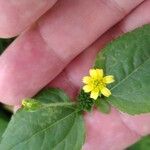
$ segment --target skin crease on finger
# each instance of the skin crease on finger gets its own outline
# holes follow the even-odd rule
[[[31,97],[58,75],[70,61],[80,53],[93,42],[101,35],[113,25],[125,16],[129,12],[144,0],[135,0],[131,2],[130,0],[106,0],[108,1],[100,0],[85,0],[87,1],[79,0],[74,1],[66,0],[58,1],[56,5],[46,14],[41,18],[37,24],[28,31],[27,31],[14,41],[6,51],[1,55],[0,62],[0,98],[1,102],[6,103],[11,105],[15,105],[20,104],[22,99],[26,97]]]
[[[137,141],[140,137],[145,135],[150,134],[150,114],[139,115],[137,116],[132,116],[122,113],[118,112],[114,109],[112,109],[111,114],[107,115],[100,113],[96,110],[92,113],[87,113],[84,118],[86,123],[86,142],[83,147],[83,150],[122,150],[131,144]],[[142,4],[128,16],[124,20],[101,37],[91,46],[87,49],[80,55],[72,61],[62,73],[49,84],[49,86],[58,87],[64,89],[73,99],[77,93],[81,85],[81,81],[82,77],[88,73],[89,68],[91,68],[93,61],[98,50],[104,46],[108,42],[113,38],[115,38],[121,34],[132,30],[137,27],[141,26],[141,25],[150,23],[150,1],[148,0]]]
[[[54,5],[57,0],[0,0],[0,37],[6,38],[15,36],[19,34],[24,30],[30,25],[32,24],[42,15],[50,8]]]

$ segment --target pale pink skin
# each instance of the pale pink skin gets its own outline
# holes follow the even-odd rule
[[[49,86],[58,87],[63,88],[73,99],[81,86],[81,80],[84,75],[86,75],[89,69],[92,65],[96,54],[106,43],[120,35],[137,27],[150,22],[150,0],[106,0],[75,0],[77,1],[66,0],[62,1],[58,0],[53,8],[51,9],[45,14],[29,29],[28,29],[19,36],[3,54],[0,59],[0,100],[4,103],[16,106],[20,105],[22,99],[26,97],[31,97],[50,82]],[[138,140],[142,136],[150,133],[150,114],[136,116],[132,116],[118,112],[113,107],[110,115],[106,115],[95,110],[91,113],[86,113],[84,117],[86,125],[86,140],[82,150],[121,150]],[[45,0],[49,5],[44,6],[37,10],[30,7],[21,2],[17,7],[21,10],[28,10],[30,12],[27,17],[20,17],[5,0],[0,0],[0,4],[2,4],[6,7],[0,9],[4,15],[13,20],[13,24],[11,21],[2,21],[0,17],[0,36],[5,37],[20,34],[26,27],[30,25],[38,18],[49,8],[54,4],[54,0]],[[27,0],[27,3],[32,4],[37,2],[34,0]],[[18,1],[11,0],[14,4]],[[123,19],[119,24],[115,24],[121,20]],[[131,12],[132,8],[135,10]],[[111,28],[114,24],[116,26]]]
[[[3,37],[8,37],[17,35],[26,28],[30,26],[32,24],[51,7],[54,5],[57,0],[0,0],[0,35]]]

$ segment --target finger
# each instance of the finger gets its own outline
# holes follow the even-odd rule
[[[118,112],[116,110],[112,109],[110,114],[104,114],[99,112],[95,110],[91,113],[89,115],[89,113],[84,116],[86,131],[86,138],[85,143],[83,146],[83,150],[107,150],[105,149],[112,150],[122,150],[126,148],[128,144],[129,145],[133,143],[133,141],[134,141],[140,138],[140,136],[128,128],[121,119]]]
[[[56,0],[18,0],[19,1],[15,0],[8,1],[4,0],[0,0],[0,37],[10,37],[18,35],[22,31],[32,24],[43,14],[51,7],[53,6],[56,1]]]
[[[92,114],[86,114],[85,118],[86,126],[86,131],[87,135],[86,138],[86,142],[83,149],[85,150],[98,149],[104,150],[106,149],[110,149],[114,150],[126,148],[128,145],[132,144],[140,138],[140,136],[145,135],[150,133],[150,114],[136,116],[132,116],[118,113],[114,109],[110,115],[106,115],[102,114],[95,110]],[[77,93],[77,92],[81,85],[81,81],[82,77],[86,74],[91,66],[97,52],[99,48],[102,48],[105,44],[107,42],[123,33],[131,30],[137,27],[150,22],[150,15],[149,10],[150,2],[148,0],[135,10],[123,21],[100,38],[99,40],[86,50],[69,65],[50,85],[51,86],[62,88],[74,97]]]
[[[3,54],[0,59],[0,100],[5,103],[12,104],[16,105],[20,103],[20,100],[26,97],[30,97],[34,95],[50,81],[76,56],[85,48],[89,45],[109,28],[118,21],[126,15],[130,10],[143,1],[144,0],[138,0],[132,1],[128,0],[124,1],[124,0],[107,1],[93,0],[95,1],[87,0],[86,1],[80,0],[73,1],[67,0],[59,1],[51,11],[41,18],[36,26],[19,37]]]
[[[78,90],[80,89],[81,85],[81,81],[83,76],[87,75],[89,69],[92,67],[94,59],[95,59],[97,52],[105,46],[105,44],[114,39],[120,35],[126,32],[128,32],[144,24],[149,24],[150,22],[150,11],[149,9],[150,5],[150,1],[147,0],[136,9],[122,21],[114,27],[107,32],[101,37],[91,46],[83,51],[82,54],[81,54],[77,57],[64,69],[62,73],[57,76],[50,84],[50,85],[55,87],[58,86],[61,88],[66,89],[66,90],[71,97],[74,97]]]
[[[150,134],[150,113],[142,115],[134,116],[133,116],[126,114],[121,113],[120,115],[124,123],[125,124],[126,124],[128,128],[129,128],[136,133],[142,136],[144,136]]]

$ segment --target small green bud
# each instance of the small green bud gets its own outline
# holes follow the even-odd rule
[[[41,103],[34,99],[28,98],[26,100],[25,98],[22,102],[22,105],[25,109],[30,110],[35,110],[41,107],[42,106]]]
[[[89,93],[85,93],[82,89],[78,97],[78,105],[79,109],[86,111],[89,111],[87,112],[91,111],[94,105],[94,101],[91,97],[90,99],[90,94]]]

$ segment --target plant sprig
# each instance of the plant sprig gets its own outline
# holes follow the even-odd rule
[[[110,112],[110,104],[114,106],[119,110],[129,114],[138,114],[150,112],[150,97],[149,93],[150,89],[150,48],[150,25],[146,25],[144,26],[124,35],[108,44],[97,56],[94,69],[89,72],[90,76],[83,78],[84,85],[76,99],[76,102],[71,102],[70,98],[66,94],[66,93],[59,89],[48,88],[41,91],[32,99],[27,99],[22,102],[23,107],[14,114],[3,135],[0,145],[0,149],[5,150],[13,149],[14,150],[34,149],[39,150],[43,149],[62,150],[81,150],[84,143],[85,137],[85,130],[82,111],[92,111],[95,106],[99,110],[105,113]],[[104,73],[109,76],[104,77]],[[108,86],[107,83],[113,83]]]

